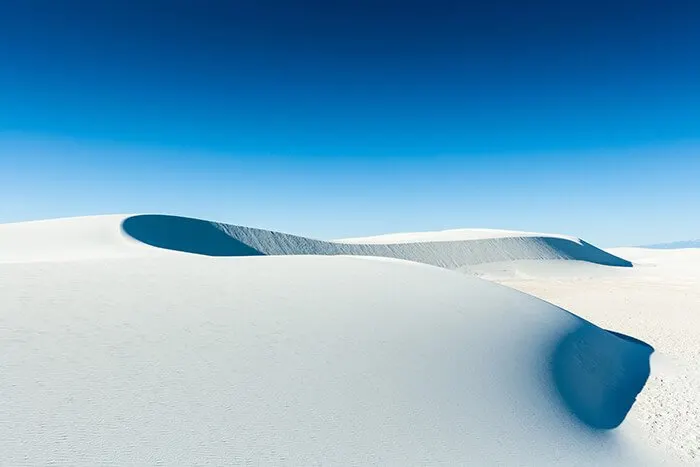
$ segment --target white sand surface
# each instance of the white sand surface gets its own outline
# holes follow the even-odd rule
[[[612,268],[575,262],[540,264],[523,263],[479,268],[482,276],[554,303],[604,328],[621,332],[641,339],[655,348],[650,379],[632,409],[630,416],[643,423],[645,437],[648,442],[670,453],[680,462],[700,465],[700,340],[700,249],[657,250],[636,248],[616,248],[609,251],[634,262],[634,268]]]
[[[477,228],[470,228],[468,229],[453,229],[437,231],[398,233],[386,234],[373,236],[342,239],[336,240],[337,242],[348,243],[372,244],[379,243],[406,243],[446,241],[474,240],[500,238],[543,237],[562,238],[580,243],[580,239],[570,236],[562,235],[508,230]]]
[[[676,335],[670,327],[664,344],[646,311],[638,312],[638,328],[619,317],[606,322],[585,309],[579,312],[599,325],[628,335],[613,334],[558,307],[468,274],[478,274],[525,289],[524,284],[568,283],[592,281],[591,294],[602,293],[609,279],[614,287],[637,268],[602,266],[607,262],[625,261],[580,242],[556,243],[538,251],[567,253],[535,256],[528,242],[495,243],[461,240],[457,250],[441,250],[437,241],[386,250],[327,247],[338,244],[254,229],[159,216],[152,217],[105,216],[0,226],[0,414],[0,451],[5,465],[635,465],[655,465],[692,459],[691,452],[675,444],[686,441],[688,422],[682,416],[698,388],[662,390],[668,377],[692,384],[678,364],[697,354],[689,331]],[[556,279],[555,270],[586,267],[587,273]],[[606,304],[608,313],[623,316],[618,303],[626,300],[613,298]],[[657,374],[656,355],[669,356],[668,368]],[[424,264],[397,260],[404,258],[464,271],[466,275]],[[523,279],[518,270],[524,267],[541,279]],[[513,257],[508,267],[484,259]],[[561,293],[577,313],[575,295]],[[692,295],[692,283],[676,284]],[[674,446],[667,454],[653,446]],[[456,260],[448,259],[457,251],[467,251]],[[673,342],[687,348],[672,352]],[[672,309],[674,301],[658,300]]]

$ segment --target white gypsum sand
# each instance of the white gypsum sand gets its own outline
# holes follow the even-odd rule
[[[554,303],[602,327],[615,330],[641,339],[654,347],[651,376],[629,415],[643,424],[645,440],[673,455],[678,462],[700,464],[700,352],[700,249],[658,250],[635,248],[616,248],[609,251],[614,254],[632,260],[636,266],[632,268],[611,268],[575,262],[518,262],[510,264],[484,265],[475,268],[482,276]]]
[[[346,465],[653,465],[663,459],[647,448],[644,420],[626,413],[648,377],[651,347],[634,339],[609,333],[559,308],[508,288],[439,268],[402,261],[374,261],[348,254],[410,259],[475,270],[494,257],[526,261],[597,265],[624,261],[582,242],[550,243],[546,240],[504,242],[459,240],[447,254],[439,248],[451,242],[423,242],[412,248],[358,248],[258,230],[159,216],[102,216],[0,226],[0,333],[5,344],[2,356],[0,450],[9,465],[187,464]]]
[[[82,218],[60,219],[4,225],[0,231],[0,262],[21,261],[40,261],[112,256],[126,256],[150,254],[162,254],[163,250],[218,256],[295,255],[344,255],[371,256],[410,260],[451,269],[489,262],[534,259],[553,259],[584,260],[592,263],[622,266],[632,266],[629,262],[575,238],[554,235],[513,232],[492,237],[465,238],[457,237],[446,241],[442,238],[431,241],[372,243],[365,244],[323,241],[279,232],[167,215],[115,215]],[[148,244],[157,248],[145,248]]]

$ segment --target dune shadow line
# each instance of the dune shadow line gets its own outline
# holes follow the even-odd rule
[[[158,248],[210,256],[259,256],[263,253],[236,239],[226,233],[211,222],[197,219],[172,216],[156,215],[140,215],[126,218],[122,224],[122,228],[126,234],[139,241]]]
[[[565,336],[556,347],[552,361],[554,383],[564,403],[574,416],[593,429],[606,430],[615,428],[622,423],[646,383],[650,374],[650,357],[654,350],[652,346],[638,339],[618,333],[603,330],[587,322],[582,322],[577,329]]]
[[[450,269],[457,269],[466,265],[523,259],[550,259],[587,261],[608,266],[632,266],[628,262],[584,242],[552,237],[514,237],[466,240],[386,244],[353,244],[325,241],[278,232],[248,227],[224,224],[197,219],[157,214],[146,214],[129,217],[122,222],[122,230],[137,241],[159,248],[210,256],[310,255],[352,255],[394,258],[423,263]]]

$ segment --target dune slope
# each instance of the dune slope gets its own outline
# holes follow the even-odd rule
[[[371,261],[363,258],[306,256],[213,258],[208,256],[170,254],[152,257],[0,264],[0,328],[5,346],[2,354],[0,450],[7,465],[192,464],[340,465],[653,465],[653,460],[635,438],[635,425],[624,418],[648,376],[651,346],[609,333],[559,308],[507,288],[434,267],[398,261]]]
[[[652,360],[652,374],[628,416],[643,424],[642,439],[651,446],[655,446],[674,457],[673,465],[699,465],[700,459],[700,341],[697,337],[700,330],[700,249],[665,250],[640,248],[615,248],[609,252],[633,260],[635,268],[608,268],[576,262],[559,262],[555,264],[512,264],[489,270],[485,277],[559,305],[603,327],[635,336],[654,346],[655,350]]]
[[[606,252],[578,239],[561,236],[518,232],[462,231],[450,236],[419,236],[420,241],[397,242],[395,238],[383,243],[371,239],[366,243],[358,243],[357,239],[345,243],[324,241],[277,232],[168,215],[137,215],[133,216],[104,216],[11,224],[0,226],[0,261],[7,262],[14,261],[64,259],[109,256],[131,256],[155,253],[147,245],[166,250],[212,256],[307,255],[341,255],[374,256],[409,260],[452,269],[478,264],[502,261],[542,259],[559,260],[576,260],[611,266],[631,266],[630,262]]]

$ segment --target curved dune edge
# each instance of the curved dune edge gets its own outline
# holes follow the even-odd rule
[[[611,331],[606,331],[582,320],[581,325],[561,339],[555,348],[551,367],[555,385],[564,403],[579,420],[591,428],[599,430],[607,430],[616,428],[623,422],[646,383],[651,373],[650,358],[654,350],[652,346],[635,338]]]
[[[241,462],[269,465],[340,465],[359,463],[367,465],[652,465],[628,422],[611,432],[624,418],[648,369],[649,346],[619,337],[548,303],[495,284],[442,270],[404,262],[361,261],[346,257],[289,256],[260,261],[245,256],[238,261],[212,261],[193,255],[166,255],[126,261],[63,263],[35,268],[5,266],[14,284],[3,293],[3,313],[13,345],[1,384],[8,411],[0,442],[7,463],[43,465],[58,457],[73,465],[94,465],[105,457],[120,465],[144,464],[145,455],[169,465],[224,462],[245,455]],[[43,286],[29,301],[23,290],[37,282]],[[145,449],[129,449],[136,438]],[[63,443],[44,443],[46,439],[60,439]]]
[[[348,244],[322,241],[278,232],[218,223],[197,219],[165,215],[138,215],[126,218],[122,225],[124,232],[134,239],[157,248],[210,256],[313,255],[350,255],[373,256],[403,259],[450,268],[499,260],[544,259],[576,260],[612,266],[632,266],[628,262],[582,241],[578,242],[564,237],[508,237],[472,240],[381,244]],[[553,354],[551,367],[554,383],[564,403],[579,420],[591,428],[604,430],[615,428],[621,424],[650,375],[649,361],[653,348],[644,342],[613,332],[608,332],[582,321],[582,324],[560,341]]]
[[[130,237],[144,244],[163,249],[209,256],[311,255],[354,255],[383,257],[408,260],[451,269],[456,269],[463,266],[501,261],[543,259],[572,260],[584,261],[608,266],[631,267],[632,263],[602,250],[586,242],[555,236],[519,236],[468,240],[378,244],[359,244],[322,241],[294,235],[254,228],[218,223],[204,220],[166,215],[147,214],[128,217],[122,221],[122,229]]]

